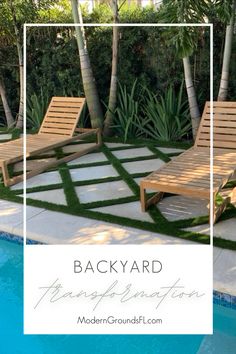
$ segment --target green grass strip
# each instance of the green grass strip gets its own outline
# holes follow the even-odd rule
[[[59,189],[61,189],[63,188],[63,184],[62,183],[58,183],[58,184],[47,185],[39,186],[35,187],[27,188],[26,192],[29,193],[33,193],[47,191]],[[14,192],[16,195],[23,194],[23,189],[17,189],[19,190],[14,190]]]
[[[121,176],[113,176],[115,177],[110,177],[95,179],[81,181],[77,181],[73,182],[73,185],[76,186],[83,186],[96,184],[112,182],[117,181],[123,180]]]
[[[59,172],[62,179],[63,185],[63,187],[67,203],[68,207],[70,208],[80,204],[80,202],[75,190],[71,177],[70,173],[65,163],[59,167]]]
[[[155,205],[151,205],[148,209],[149,215],[151,216],[155,223],[165,225],[169,224],[169,222]],[[150,195],[147,195],[147,197],[150,197]]]
[[[148,145],[148,147],[150,150],[151,151],[158,157],[165,162],[169,162],[171,159],[164,153],[157,149],[157,148],[150,145]]]
[[[118,204],[121,204],[133,202],[138,200],[140,199],[136,196],[127,196],[129,197],[116,198],[118,199],[101,200],[88,203],[81,203],[81,207],[82,206],[86,209],[90,209],[109,206],[114,206]]]
[[[79,164],[72,165],[68,165],[68,168],[71,169],[78,169],[83,168],[96,167],[108,165],[110,165],[110,162],[108,161],[101,161],[99,162],[95,162]]]
[[[112,165],[122,177],[123,179],[134,193],[135,195],[139,196],[140,193],[138,184],[136,183],[130,175],[124,168],[120,162],[119,159],[114,156],[106,146],[104,146],[103,145],[102,150]]]
[[[171,141],[167,142],[163,141],[159,141],[151,139],[140,139],[134,138],[132,139],[127,139],[125,143],[126,144],[140,145],[144,145],[146,146],[149,144],[151,144],[155,146],[166,147],[181,148],[186,149],[190,148],[193,144],[193,142],[192,141],[184,142],[175,142]],[[110,137],[112,138],[106,137],[108,138],[103,138],[103,142],[122,143],[124,143],[124,140],[120,137]]]
[[[114,152],[116,151],[120,151],[129,150],[142,148],[147,146],[143,144],[139,144],[141,145],[130,145],[124,146],[112,147],[108,147],[110,151]]]

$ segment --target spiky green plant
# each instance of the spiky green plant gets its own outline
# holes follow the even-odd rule
[[[129,93],[126,86],[121,86],[120,82],[119,85],[117,107],[114,113],[114,125],[112,126],[118,134],[124,138],[124,142],[129,138],[139,137],[142,135],[142,131],[140,128],[142,124],[142,120],[140,115],[140,111],[142,96],[140,89],[137,84],[137,80],[135,80]]]
[[[146,137],[163,141],[175,141],[179,140],[187,134],[188,134],[191,128],[191,123],[187,99],[183,99],[183,82],[177,94],[176,95],[175,90],[171,85],[164,94],[156,95],[146,88],[145,87],[146,99],[143,108],[144,117],[141,128]]]
[[[41,91],[39,95],[35,93],[27,97],[26,106],[26,117],[27,127],[37,131],[40,127],[46,111],[49,103],[49,97],[47,93],[42,90]]]

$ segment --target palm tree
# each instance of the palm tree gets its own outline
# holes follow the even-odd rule
[[[232,49],[232,44],[234,28],[235,16],[236,4],[236,0],[232,0],[231,11],[231,15],[229,23],[226,28],[225,39],[224,52],[222,68],[221,78],[219,90],[218,95],[218,101],[222,101],[226,100],[228,92],[229,80],[230,61]]]
[[[111,77],[110,86],[109,99],[108,108],[106,114],[106,118],[104,124],[103,134],[106,136],[110,136],[112,133],[111,125],[112,125],[114,110],[115,112],[117,97],[117,75],[118,57],[118,53],[119,33],[119,29],[117,26],[113,26],[113,30],[112,51],[112,66]],[[111,5],[113,13],[114,22],[116,25],[119,21],[118,14],[118,5],[117,0],[111,0]]]
[[[195,89],[193,82],[192,75],[191,66],[189,56],[187,56],[182,59],[183,60],[184,72],[185,82],[187,93],[189,105],[191,119],[192,125],[192,131],[193,137],[195,140],[197,133],[200,122],[200,117],[201,117],[198,105],[197,100]]]
[[[191,119],[193,139],[195,140],[201,116],[200,115],[195,88],[193,83],[191,67],[190,61],[190,57],[195,49],[199,32],[195,28],[179,27],[179,30],[174,38],[174,43],[176,46],[177,55],[181,57],[183,61],[185,83],[188,99]],[[177,0],[165,0],[160,8],[164,22],[177,23],[204,22],[204,17],[208,9],[207,1],[203,0],[196,1],[192,0],[181,1]]]
[[[80,62],[82,78],[84,90],[91,121],[92,128],[101,128],[103,124],[103,115],[101,106],[96,85],[95,80],[90,62],[89,54],[88,54],[84,30],[82,26],[82,16],[81,11],[79,16],[78,7],[78,0],[71,0],[72,6],[72,10],[73,18],[75,23],[80,23],[81,26],[75,26],[76,37],[79,51]],[[80,6],[79,9],[80,12]]]

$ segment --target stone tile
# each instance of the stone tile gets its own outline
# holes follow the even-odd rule
[[[190,244],[190,242],[172,237],[128,227],[124,227],[102,221],[97,221],[82,217],[76,216],[50,211],[45,211],[37,216],[29,220],[27,224],[28,238],[50,244]]]
[[[6,140],[10,140],[12,138],[12,134],[6,134],[8,133],[4,134],[0,134],[0,141]]]
[[[106,145],[106,146],[110,148],[115,148],[122,147],[131,146],[131,144],[116,143],[108,142],[104,144]]]
[[[136,161],[132,162],[122,163],[122,166],[130,173],[136,173],[151,172],[158,169],[166,163],[161,160],[162,159],[149,159],[151,160]]]
[[[134,158],[138,157],[147,156],[153,155],[153,154],[148,148],[144,147],[140,148],[138,148],[122,150],[114,151],[111,153],[114,154],[117,158],[121,159],[128,158]]]
[[[68,145],[63,147],[63,152],[66,153],[71,153],[79,151],[79,149],[84,148],[88,148],[95,144],[93,143],[85,143],[83,144],[76,144]]]
[[[43,159],[27,160],[26,165],[26,169],[28,170],[35,169],[33,168],[38,167],[43,164],[49,162],[55,161],[58,159],[54,158],[41,158]],[[14,164],[14,172],[18,172],[23,171],[23,161],[19,162]]]
[[[227,220],[222,221],[218,221],[214,226],[213,231],[214,236],[233,241],[236,241],[236,232],[235,234],[236,226],[236,218],[232,218]],[[188,228],[188,230],[201,233],[210,234],[210,229],[209,225],[199,225],[199,226]]]
[[[98,153],[93,153],[87,154],[78,158],[67,163],[69,165],[84,164],[89,163],[93,163],[107,161],[107,159],[105,155],[101,152],[96,152]]]
[[[201,216],[208,215],[208,207],[207,209],[208,202],[205,200],[188,197],[180,196],[170,196],[172,197],[167,197],[160,201],[157,205],[158,208],[166,218],[170,221],[185,219]]]
[[[231,251],[229,250],[223,249],[219,256],[214,264],[214,289],[223,292],[228,293],[232,295],[236,295],[236,283],[235,278],[236,280],[236,251]]]
[[[23,205],[21,204],[11,202],[3,200],[0,200],[0,231],[3,231],[11,233],[15,233],[18,235],[22,235],[23,231]],[[26,216],[27,220],[28,220],[34,216],[42,212],[44,209],[28,206],[26,209]],[[21,225],[21,227],[18,226]]]
[[[124,197],[132,196],[133,194],[129,187],[128,186],[124,181],[113,181],[115,182],[110,182],[94,184],[85,186],[80,186],[75,188],[77,194],[79,198],[82,203],[88,203],[92,202],[105,200],[116,199]]]
[[[70,170],[71,177],[73,181],[83,181],[95,179],[100,179],[110,177],[115,177],[119,176],[119,175],[115,169],[110,165],[106,165],[102,166],[98,166],[82,168],[74,169]]]
[[[234,218],[233,218],[226,220],[222,221],[218,221],[214,226],[213,230],[214,236],[223,238],[228,240],[235,241],[236,241],[236,219]]]
[[[36,187],[41,186],[50,185],[59,183],[63,183],[62,182],[60,175],[58,171],[51,171],[53,172],[48,172],[40,174],[31,178],[27,179],[26,184],[26,188]],[[20,182],[11,187],[12,190],[23,189],[23,184],[24,183]]]
[[[62,189],[54,189],[56,190],[51,190],[39,192],[31,193],[27,193],[27,198],[43,201],[60,205],[67,205],[66,199],[65,197],[64,190]]]
[[[186,150],[182,149],[174,148],[158,147],[159,146],[155,147],[162,152],[166,154],[179,153],[183,152],[184,151]]]
[[[223,249],[218,247],[213,247],[213,263],[215,263],[220,255]]]
[[[141,205],[139,201],[135,202],[121,204],[118,204],[110,206],[102,207],[94,209],[92,210],[100,211],[98,212],[110,214],[137,220],[144,221],[153,222],[153,221],[149,214],[146,211],[145,213],[141,211]]]

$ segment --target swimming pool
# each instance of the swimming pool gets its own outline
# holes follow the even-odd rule
[[[22,302],[23,296],[23,246],[15,243],[4,240],[0,240],[0,334],[1,338],[0,345],[0,354],[75,354],[129,354],[191,354],[236,354],[236,311],[231,309],[215,305],[214,308],[214,334],[213,336],[153,335],[142,336],[98,335],[70,335],[37,335],[23,335],[23,306]]]

